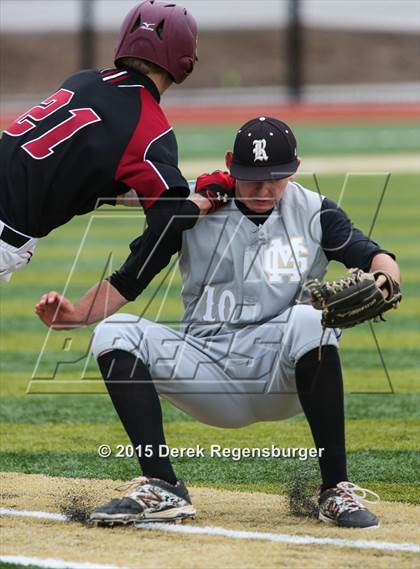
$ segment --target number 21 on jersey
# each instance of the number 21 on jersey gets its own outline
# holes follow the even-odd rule
[[[29,141],[20,147],[33,158],[37,160],[41,160],[50,156],[54,153],[53,149],[61,143],[70,138],[77,132],[88,125],[102,121],[92,108],[79,108],[70,110],[69,109],[70,117],[55,126],[40,136]],[[66,89],[61,89],[38,105],[33,107],[18,117],[4,132],[10,136],[17,137],[25,134],[35,128],[37,123],[52,115],[69,104],[74,96],[74,92]]]

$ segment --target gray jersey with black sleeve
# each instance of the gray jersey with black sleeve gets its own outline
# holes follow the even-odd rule
[[[302,299],[302,285],[306,280],[324,277],[329,260],[336,259],[349,267],[356,266],[368,270],[373,255],[381,251],[380,247],[352,225],[351,221],[335,203],[295,182],[290,181],[278,205],[263,224],[258,226],[239,210],[234,201],[219,211],[205,217],[191,229],[183,233],[180,263],[183,285],[182,296],[185,310],[183,320],[183,327],[185,331],[196,336],[212,336],[248,326],[258,325],[274,318]]]
[[[192,302],[197,303],[197,296],[202,295],[206,285],[214,286],[216,281],[225,282],[226,291],[222,298],[218,300],[217,315],[223,312],[224,320],[233,300],[234,289],[240,286],[246,302],[259,294],[254,292],[259,282],[271,283],[267,291],[283,292],[282,303],[291,302],[299,288],[300,273],[311,267],[311,272],[302,276],[320,276],[326,261],[337,260],[349,268],[356,267],[368,272],[374,254],[384,252],[395,257],[357,229],[346,214],[334,201],[306,189],[294,182],[290,184],[278,208],[270,213],[256,214],[245,207],[241,202],[233,201],[225,208],[209,215],[194,226],[199,216],[199,209],[192,201],[171,200],[155,206],[148,211],[156,210],[157,220],[148,219],[148,226],[145,233],[130,244],[131,253],[121,268],[109,277],[111,284],[128,300],[134,300],[160,271],[167,266],[174,254],[182,250],[181,266],[184,279],[184,302],[187,309],[185,319],[189,318],[193,310]],[[237,261],[234,273],[232,263],[224,253],[223,247],[233,248],[233,238],[236,246],[240,244],[243,255],[246,248],[251,272],[240,273]],[[190,329],[201,334],[219,330],[216,317],[215,313],[200,326],[195,326]],[[310,261],[303,249],[307,247],[298,237],[309,239],[311,254],[316,256]],[[264,250],[263,264],[267,265],[267,272],[264,278],[257,273],[261,268],[261,254]],[[217,265],[216,259],[222,257],[222,263],[212,277],[213,285],[207,281]],[[270,248],[255,246],[256,241],[262,245],[267,238],[274,240]],[[210,287],[207,303],[215,302],[215,289]],[[252,250],[261,253],[252,261]],[[306,228],[294,235],[291,229]],[[161,229],[169,220],[170,224],[162,233]],[[202,315],[211,314],[206,309]],[[272,309],[278,310],[277,302]]]

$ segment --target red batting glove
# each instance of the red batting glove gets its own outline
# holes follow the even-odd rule
[[[235,185],[235,179],[228,172],[224,172],[220,170],[216,170],[211,174],[205,173],[198,177],[196,183],[195,192],[208,199],[211,204],[210,212],[215,211],[225,205],[234,197]]]

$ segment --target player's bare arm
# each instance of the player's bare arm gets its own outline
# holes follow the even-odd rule
[[[70,302],[67,298],[55,291],[51,291],[43,295],[35,308],[35,312],[39,317],[47,326],[57,330],[63,330],[81,327],[97,322],[116,312],[129,302],[121,295],[116,288],[111,285],[108,281],[104,280],[96,284],[78,301],[74,304]]]
[[[35,308],[35,312],[46,325],[55,329],[76,328],[97,322],[115,313],[128,302],[136,299],[152,280],[169,262],[173,254],[177,253],[181,246],[182,231],[192,228],[200,217],[225,205],[234,193],[235,181],[229,174],[218,171],[211,174],[204,174],[197,179],[195,191],[187,201],[182,198],[182,190],[178,195],[176,191],[168,192],[170,199],[159,201],[146,212],[148,226],[144,234],[131,244],[131,253],[122,267],[107,280],[97,283],[78,301],[74,304],[54,290],[43,295]],[[133,197],[127,196],[128,201],[132,201]]]

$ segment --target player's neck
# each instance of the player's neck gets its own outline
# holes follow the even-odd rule
[[[160,94],[161,95],[171,86],[173,82],[170,78],[169,75],[165,75],[156,73],[151,73],[147,75],[154,83]]]
[[[235,199],[235,203],[239,211],[249,219],[257,226],[264,224],[267,219],[269,218],[274,208],[270,208],[269,210],[262,212],[257,212],[248,208],[245,203],[239,200],[240,199]]]

